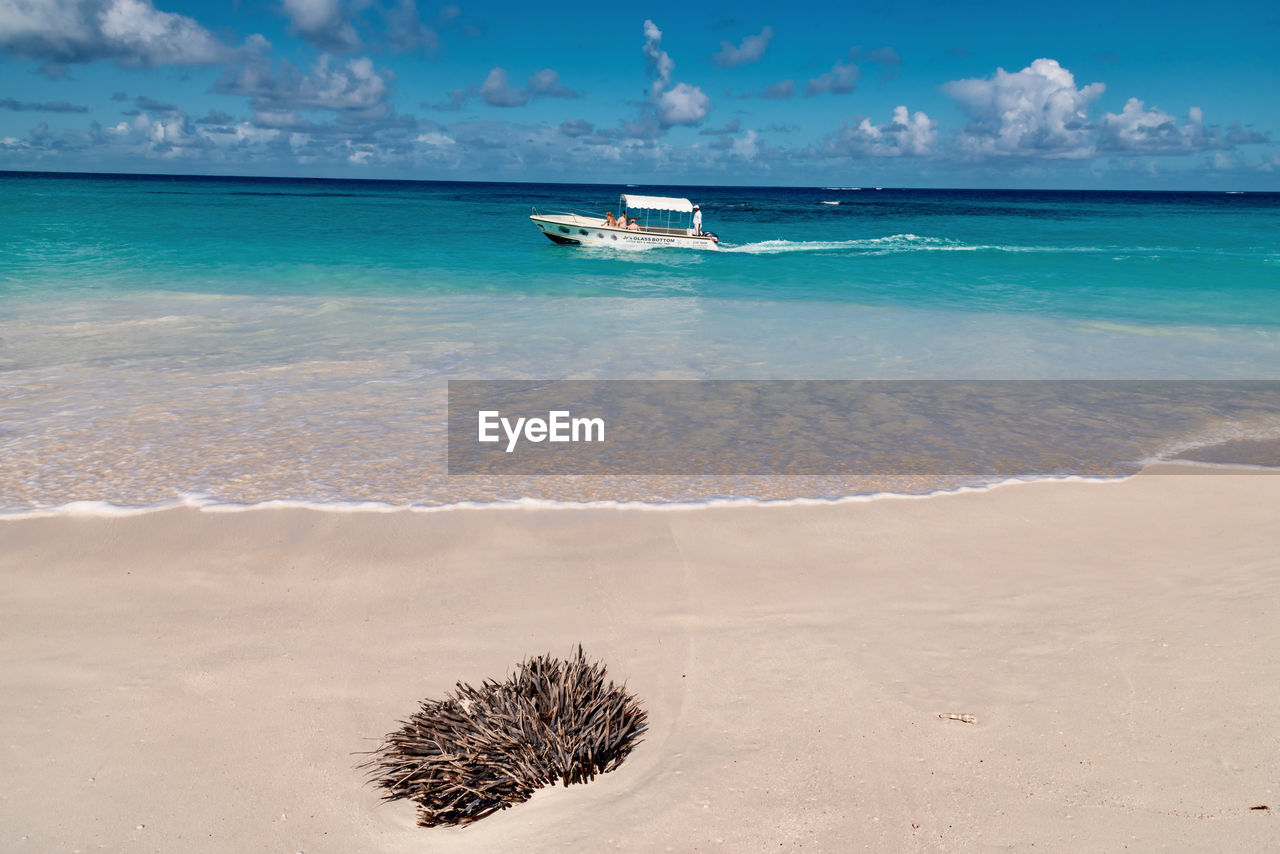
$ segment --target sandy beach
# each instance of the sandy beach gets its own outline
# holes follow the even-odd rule
[[[293,508],[214,512],[183,508],[124,516],[71,515],[0,521],[0,714],[5,739],[0,774],[0,848],[9,851],[702,851],[823,850],[1276,851],[1280,816],[1280,477],[1168,467],[1124,482],[1027,483],[965,494],[807,506],[744,506],[698,509],[462,509],[438,512],[334,512]],[[624,766],[589,785],[551,790],[467,829],[417,829],[411,803],[382,804],[354,765],[424,697],[438,697],[457,681],[499,677],[531,653],[567,654],[578,641],[639,695],[650,714],[650,733]],[[972,725],[938,717],[949,712],[976,716]]]

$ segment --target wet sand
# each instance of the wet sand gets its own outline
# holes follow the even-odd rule
[[[1160,472],[1117,483],[1032,483],[957,495],[812,506],[747,506],[698,509],[465,509],[426,513],[259,509],[233,513],[177,509],[120,517],[73,515],[0,521],[0,719],[0,848],[7,850],[253,851],[954,850],[1276,850],[1280,816],[1280,477],[1163,465]],[[529,653],[567,653],[578,641],[641,697],[650,714],[650,734],[620,769],[587,785],[549,791],[467,829],[416,829],[412,804],[383,804],[353,766],[424,697],[441,695],[456,681],[498,677]],[[972,726],[938,715],[973,714]]]

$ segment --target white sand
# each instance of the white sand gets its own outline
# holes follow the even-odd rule
[[[124,518],[64,517],[0,522],[0,851],[608,851],[916,850],[1277,851],[1280,830],[1280,476],[1194,475],[1143,476],[1120,484],[1030,484],[978,494],[825,506],[684,510],[463,510],[430,514],[257,510],[235,514],[174,510]],[[467,829],[419,829],[410,803],[382,805],[354,767],[358,752],[455,681],[501,676],[528,653],[566,653],[579,641],[641,697],[652,718],[649,736],[622,768],[587,785],[549,791]],[[937,718],[946,712],[975,714],[976,726]]]

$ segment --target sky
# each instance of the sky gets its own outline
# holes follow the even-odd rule
[[[381,178],[727,185],[1280,190],[1280,8],[1273,3],[979,2],[969,4],[880,0],[844,5],[765,2],[501,2],[402,0],[0,0],[0,169]]]

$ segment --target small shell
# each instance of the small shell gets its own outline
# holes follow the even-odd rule
[[[944,713],[937,716],[941,719],[959,721],[968,724],[976,724],[976,717],[968,714]]]

